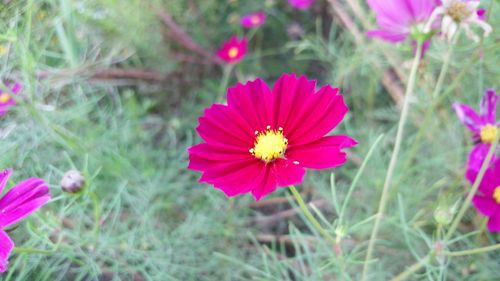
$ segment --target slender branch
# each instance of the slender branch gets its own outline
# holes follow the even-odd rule
[[[488,169],[490,162],[494,155],[500,139],[500,134],[497,134],[493,143],[492,144],[475,180],[472,187],[467,196],[462,206],[454,220],[445,237],[445,241],[449,240],[456,230],[459,224],[465,213],[470,206],[473,197],[476,193],[487,169]]]
[[[500,250],[500,243],[498,244],[492,245],[484,247],[467,250],[461,251],[448,252],[444,252],[442,253],[443,255],[452,256],[463,256],[475,254],[479,254],[491,251]]]
[[[405,99],[403,105],[399,122],[393,151],[387,172],[376,218],[369,242],[361,280],[366,280],[369,268],[369,261],[371,260],[375,241],[377,237],[381,222],[383,218],[389,196],[389,189],[392,181],[394,169],[395,169],[402,142],[404,133],[404,129],[408,115],[410,103],[416,79],[418,66],[420,62],[422,50],[422,42],[418,42],[417,49],[413,62],[405,95]]]
[[[330,242],[334,245],[336,245],[337,244],[336,239],[329,234],[321,225],[312,214],[309,210],[299,193],[296,188],[293,185],[289,187],[299,206],[304,214],[308,220],[321,235]]]

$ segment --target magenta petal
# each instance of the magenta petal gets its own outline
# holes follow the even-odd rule
[[[366,33],[366,37],[373,38],[379,38],[384,40],[387,41],[395,43],[403,41],[407,38],[408,34],[406,33],[399,33],[391,32],[383,30],[371,30]]]
[[[253,189],[252,190],[252,194],[254,198],[258,201],[259,200],[265,196],[271,193],[277,189],[277,181],[275,173],[271,171],[271,169],[267,168],[269,169],[265,169],[263,174],[262,181]]]
[[[346,160],[346,153],[341,149],[351,147],[357,144],[355,140],[346,136],[326,136],[314,142],[298,146],[291,146],[286,152],[287,158],[293,161],[298,161],[300,165],[307,168],[320,169],[324,169],[336,167],[342,165]]]
[[[332,87],[328,85],[319,90],[317,93],[312,95],[302,107],[301,111],[296,113],[297,119],[302,123],[298,123],[294,127],[285,127],[290,131],[284,131],[291,145],[305,144],[316,140],[328,133],[339,124],[344,117],[348,110],[342,95],[338,94],[338,89]],[[303,121],[307,119],[307,123]]]
[[[260,173],[265,170],[264,163],[255,159],[249,161],[234,163],[225,163],[218,166],[212,165],[211,169],[204,172],[199,181],[213,184],[215,188],[222,190],[229,197],[249,192],[257,185],[256,181]]]
[[[285,134],[289,133],[290,129],[296,127],[298,123],[302,121],[297,115],[303,105],[314,93],[316,85],[316,81],[308,80],[304,75],[297,78],[295,74],[283,74],[275,84],[272,90],[272,96],[266,100],[267,110],[274,113],[274,116],[269,121],[275,121],[275,123],[268,124],[275,127],[282,127],[286,130]]]
[[[500,211],[497,211],[496,213],[489,218],[488,222],[487,227],[490,232],[500,232]]]
[[[2,192],[5,186],[5,185],[9,178],[12,172],[12,169],[5,169],[4,171],[0,172],[0,193]]]
[[[477,210],[481,213],[486,216],[491,216],[498,210],[499,210],[500,205],[493,199],[489,197],[479,196],[474,196],[472,200],[473,203]]]
[[[270,95],[270,91],[265,82],[261,79],[257,79],[254,81],[249,81],[244,85],[240,83],[233,87],[229,88],[227,97],[228,107],[232,108],[236,112],[237,112],[253,126],[249,133],[253,134],[255,130],[261,131],[265,129],[267,125],[272,125],[268,119],[267,121],[266,104],[265,106],[264,96]]]
[[[457,103],[453,105],[453,107],[460,121],[473,132],[475,133],[479,133],[481,128],[482,123],[481,119],[474,110],[467,105],[463,104],[459,104]]]
[[[482,117],[483,122],[486,123],[491,124],[495,124],[496,122],[496,112],[498,101],[498,97],[496,93],[493,89],[488,89],[483,96],[481,101],[480,108],[480,113]]]
[[[47,186],[43,180],[35,178],[31,178],[20,183],[6,193],[0,200],[0,227],[8,226],[17,222],[34,212],[50,200],[50,194]]]
[[[480,143],[475,146],[474,147],[469,154],[468,159],[467,169],[471,171],[479,172],[480,169],[487,155],[490,148],[490,144],[489,144]],[[491,162],[493,162],[495,157],[492,157]]]
[[[12,241],[4,230],[0,229],[0,273],[2,273],[6,271],[8,266],[8,259],[11,252],[14,246],[14,245],[13,241]]]
[[[294,162],[289,160],[278,158],[272,165],[272,170],[275,174],[278,186],[283,187],[299,184],[301,183],[305,174],[305,169],[299,165],[292,163]]]
[[[231,146],[242,147],[252,146],[254,137],[253,130],[245,120],[238,114],[226,106],[216,104],[205,110],[205,115],[199,118],[199,125],[196,129],[202,139],[209,143]]]

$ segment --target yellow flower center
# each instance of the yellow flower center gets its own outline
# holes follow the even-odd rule
[[[10,99],[10,95],[6,93],[2,93],[1,95],[0,93],[0,103],[3,103],[1,104],[7,103]]]
[[[239,51],[237,47],[233,47],[231,48],[230,48],[228,52],[228,56],[231,58],[235,58],[238,55]]]
[[[8,50],[7,47],[4,46],[0,46],[0,56],[2,56],[7,53]]]
[[[500,186],[496,187],[493,194],[493,198],[495,199],[498,204],[500,204]]]
[[[252,16],[250,20],[252,24],[257,25],[255,24],[259,24],[260,20],[260,18],[256,15],[254,16]]]
[[[489,124],[488,124],[482,128],[480,134],[481,141],[484,143],[491,144],[495,139],[498,133],[498,129],[496,126]]]
[[[271,130],[271,126],[267,126],[266,131],[261,132],[255,131],[256,137],[254,147],[248,151],[257,158],[262,160],[267,163],[272,161],[283,156],[288,144],[288,140],[284,137],[283,132],[283,128],[279,127],[278,130]]]
[[[467,6],[464,2],[460,1],[454,1],[446,10],[446,12],[454,21],[458,23],[469,17],[473,12],[467,8]]]

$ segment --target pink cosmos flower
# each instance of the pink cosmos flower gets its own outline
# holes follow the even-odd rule
[[[240,23],[243,27],[248,29],[262,26],[265,22],[266,18],[266,14],[262,11],[258,11],[258,12],[251,13],[243,16],[240,21]]]
[[[455,103],[453,107],[459,119],[473,134],[473,138],[475,145],[469,155],[468,165],[468,169],[478,171],[480,168],[488,152],[491,145],[499,131],[500,122],[496,120],[496,110],[498,101],[498,97],[496,93],[493,89],[488,89],[485,93],[482,98],[480,106],[480,112],[476,113],[472,108],[467,105]]]
[[[242,60],[242,58],[246,55],[247,51],[247,40],[244,36],[240,41],[236,36],[232,36],[228,41],[224,42],[220,49],[217,52],[217,56],[222,60],[227,63],[233,64],[238,62]]]
[[[5,115],[8,111],[8,109],[16,103],[9,93],[3,92],[0,88],[0,116],[1,116]],[[16,83],[12,85],[8,84],[6,86],[10,89],[12,93],[17,95],[21,90],[22,88],[20,84]]]
[[[422,32],[432,13],[439,3],[439,0],[368,0],[368,4],[372,10],[376,13],[377,21],[379,29],[368,31],[367,36],[370,37],[376,37],[393,43],[403,41],[416,29]]]
[[[473,198],[473,203],[477,210],[482,214],[489,217],[487,227],[490,232],[500,232],[500,157],[493,164],[486,172],[479,186],[478,193]],[[467,178],[472,184],[476,178],[477,172],[473,170],[469,170],[467,174]]]
[[[346,154],[342,149],[354,146],[358,143],[350,137],[341,135],[325,136],[341,122],[348,109],[337,89],[327,85],[316,91],[316,81],[308,80],[304,75],[297,78],[295,74],[283,74],[271,90],[261,78],[228,89],[227,98],[227,105],[215,104],[205,110],[204,115],[199,118],[199,125],[196,129],[204,142],[189,148],[189,169],[203,172],[199,182],[208,183],[221,190],[229,197],[251,192],[257,201],[278,188],[301,183],[305,174],[305,169],[325,169],[339,166],[346,162]]]
[[[288,0],[288,3],[293,7],[297,9],[304,10],[308,9],[314,2],[316,0]]]
[[[8,191],[0,200],[0,272],[5,272],[7,269],[9,255],[15,245],[4,229],[18,222],[38,209],[50,200],[50,194],[47,185],[42,179],[36,178],[29,178],[18,184]],[[2,191],[12,171],[11,169],[7,169],[0,173],[0,192]]]

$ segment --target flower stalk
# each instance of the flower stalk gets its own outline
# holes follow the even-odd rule
[[[300,194],[295,187],[296,186],[291,185],[289,188],[302,211],[308,220],[317,231],[326,239],[334,245],[338,244],[337,243],[336,239],[327,232],[316,219],[313,215],[309,210],[309,209],[306,205]]]
[[[377,237],[381,222],[385,212],[389,197],[389,191],[400,150],[403,138],[405,125],[408,117],[409,107],[416,80],[418,67],[420,63],[423,43],[422,41],[418,41],[416,50],[407,86],[405,94],[405,97],[396,135],[394,148],[392,154],[385,180],[374,225],[370,238],[365,259],[361,280],[366,280],[369,269],[369,261],[372,259],[374,244]]]

